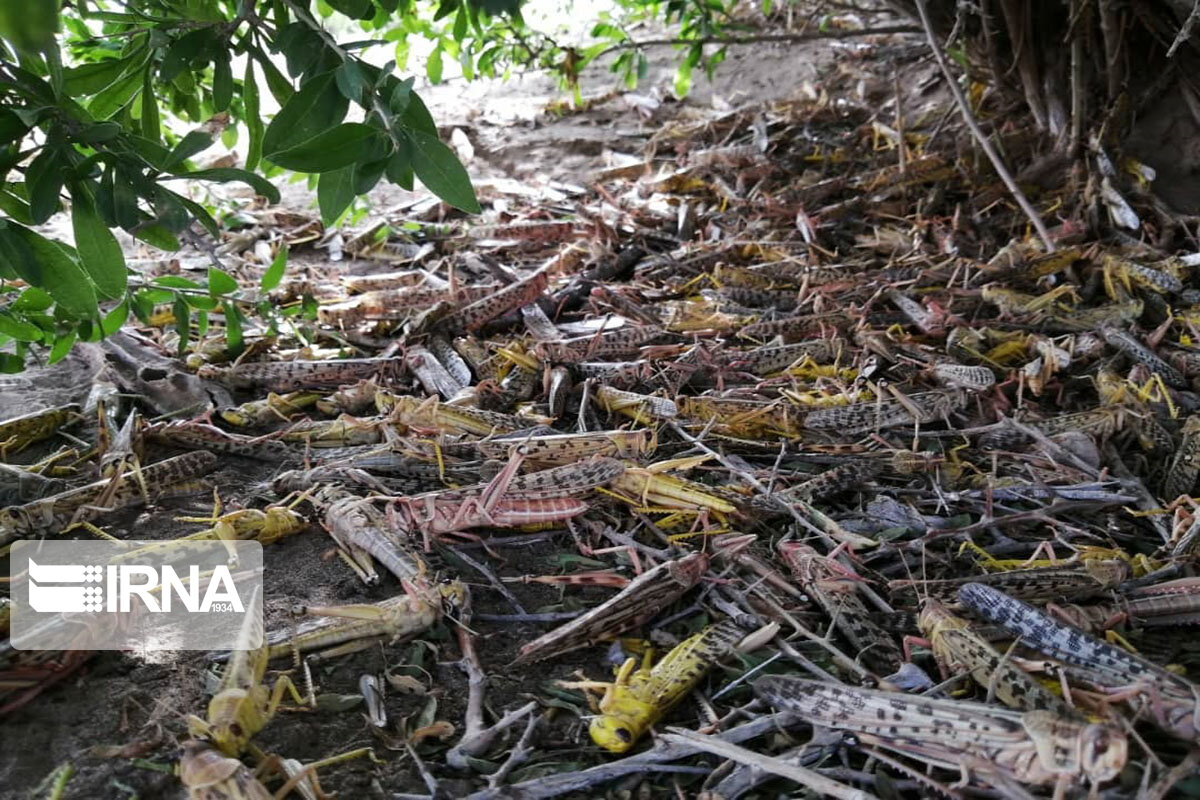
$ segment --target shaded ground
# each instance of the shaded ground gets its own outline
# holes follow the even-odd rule
[[[717,110],[813,92],[821,70],[829,68],[834,51],[858,46],[821,45],[735,47],[711,84],[699,75],[686,102],[670,99],[674,52],[656,49],[650,73],[632,100],[619,93],[585,111],[545,114],[546,104],[564,97],[547,78],[532,75],[505,85],[452,83],[425,93],[432,111],[444,130],[461,129],[476,149],[468,165],[486,198],[488,181],[510,179],[533,189],[552,181],[582,185],[591,171],[638,158],[648,139],[669,120],[701,119]],[[65,798],[161,798],[182,796],[178,781],[161,770],[170,769],[187,715],[204,713],[207,660],[203,654],[184,654],[151,664],[120,653],[101,653],[67,679],[0,723],[0,798],[24,798],[58,766],[69,761],[78,772],[68,785]],[[266,751],[309,762],[360,747],[373,746],[385,762],[373,767],[360,760],[321,771],[322,786],[344,798],[386,798],[393,792],[426,792],[409,758],[373,736],[358,707],[351,710],[282,713],[254,740]],[[373,601],[390,596],[397,588],[392,580],[368,590],[334,559],[325,533],[312,528],[268,550],[266,582],[268,629],[283,625],[290,605]],[[85,398],[103,358],[97,350],[81,345],[65,365],[0,379],[0,417]],[[490,676],[488,707],[499,712],[520,704],[550,670],[537,666],[513,674],[504,669],[522,643],[545,631],[541,626],[480,623],[480,649]],[[437,719],[462,720],[467,684],[449,631],[442,629],[427,639],[438,649],[424,660],[430,696],[390,694],[386,704],[392,718],[416,717],[433,697],[437,700]],[[151,510],[111,515],[103,526],[121,538],[169,538],[196,530],[196,525],[168,522],[175,515],[202,515],[210,511],[209,498],[169,501]],[[412,651],[407,644],[334,661],[314,674],[322,692],[329,697],[356,694],[360,675],[396,668]],[[229,507],[251,502],[257,484],[272,477],[273,470],[255,461],[222,457],[222,469],[212,477]],[[572,549],[569,536],[555,536],[553,549],[540,542],[502,549],[501,577],[553,573],[560,570],[547,552]],[[565,712],[544,736],[558,759],[570,758],[574,742],[581,762],[590,761],[585,723]],[[561,592],[551,586],[509,584],[526,609],[561,608]],[[576,665],[598,678],[607,670],[586,654],[555,660],[552,677],[567,677]],[[395,187],[381,186],[371,196],[372,218],[411,197]],[[511,609],[485,582],[474,580],[475,608],[503,613]],[[286,186],[284,205],[303,211],[315,202],[302,186]],[[570,604],[590,604],[611,594],[612,590],[571,588]],[[601,94],[614,80],[600,69],[584,79],[589,95]],[[569,764],[535,762],[514,777],[532,777],[539,769],[558,770]],[[324,269],[319,259],[301,256],[292,268]],[[452,794],[467,790],[446,774],[443,787]],[[152,449],[148,461],[174,453]],[[457,570],[469,582],[472,572]]]

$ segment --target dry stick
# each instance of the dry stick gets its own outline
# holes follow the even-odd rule
[[[1042,240],[1048,252],[1054,252],[1056,248],[1041,218],[1022,192],[991,143],[981,129],[970,110],[968,103],[960,87],[950,71],[946,58],[938,43],[928,16],[927,0],[916,0],[916,4],[929,45],[959,109],[972,134],[986,154],[1007,188],[1035,229]]]
[[[709,447],[699,438],[691,435],[675,422],[669,422],[669,427],[679,436],[697,448],[712,456],[727,469],[749,486],[765,496],[771,495],[764,485],[750,474],[734,465],[727,457]],[[784,503],[789,513],[800,525],[816,535],[830,551],[835,550],[838,545],[829,535],[799,513],[791,503]],[[869,586],[861,585],[857,587],[884,613],[892,613],[893,609]],[[845,555],[838,555],[837,561],[848,568],[852,567]]]
[[[599,58],[611,52],[632,49],[639,49],[651,46],[664,46],[716,44],[729,45],[775,43],[791,43],[827,39],[842,39],[863,36],[914,33],[920,33],[919,29],[906,25],[897,25],[858,29],[834,29],[812,33],[762,34],[737,37],[714,36],[695,38],[667,38],[625,42],[608,47],[592,58]]]
[[[1200,20],[1200,0],[1196,0],[1188,16],[1182,25],[1166,54],[1167,58],[1172,58],[1179,47],[1191,37],[1193,28]]]
[[[528,613],[516,597],[487,567],[468,555],[455,548],[448,548],[460,559],[483,576],[494,589],[505,598],[518,614],[524,615]]]
[[[488,675],[483,670],[474,646],[472,635],[464,626],[459,626],[457,633],[463,658],[460,664],[468,676],[468,698],[463,736],[446,755],[446,763],[460,770],[470,768],[470,759],[479,756],[488,749],[498,735],[537,708],[537,703],[532,701],[516,710],[508,712],[491,727],[486,727],[483,721],[483,704]]]
[[[865,791],[851,788],[811,770],[774,757],[761,754],[734,744],[678,727],[669,727],[667,733],[660,735],[660,739],[669,743],[691,744],[706,752],[763,770],[788,779],[814,790],[824,795],[842,800],[878,800],[875,795]]]
[[[540,716],[531,714],[525,729],[521,737],[506,760],[489,778],[488,784],[490,789],[495,789],[501,785],[514,768],[525,762],[534,751],[530,744],[533,734],[541,720]]]
[[[705,751],[690,743],[666,743],[660,738],[651,750],[575,772],[547,775],[496,789],[487,789],[469,795],[467,800],[542,800],[573,792],[581,792],[590,788],[631,774],[673,770],[667,764]],[[783,711],[762,716],[711,738],[728,742],[741,742],[800,723],[799,718],[790,712]]]

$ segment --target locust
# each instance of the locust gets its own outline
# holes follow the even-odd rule
[[[245,620],[239,633],[237,642],[217,689],[209,703],[205,720],[191,714],[187,720],[191,735],[208,739],[224,754],[235,758],[245,751],[250,741],[273,717],[287,691],[297,704],[304,704],[304,699],[286,675],[280,676],[270,691],[263,683],[269,655],[263,628],[261,588],[256,588],[246,607]],[[260,643],[256,648],[251,645],[256,641]]]
[[[1129,578],[1131,569],[1128,558],[1086,557],[1064,565],[1019,569],[966,577],[937,580],[893,580],[888,587],[894,590],[910,590],[918,586],[931,596],[944,601],[953,602],[960,588],[969,583],[985,584],[1008,592],[1030,601],[1042,602],[1093,596],[1114,588]]]
[[[901,399],[886,399],[875,402],[858,403],[850,406],[818,409],[809,413],[804,421],[804,427],[813,430],[828,430],[844,435],[856,435],[880,429],[940,421],[965,405],[966,394],[959,389],[912,394]]]
[[[482,436],[513,432],[529,427],[529,421],[512,415],[480,409],[441,404],[434,398],[424,400],[403,396],[389,395],[382,393],[375,399],[381,413],[390,413],[394,421],[413,428],[426,428],[447,432],[467,433]]]
[[[10,455],[18,453],[32,444],[50,437],[59,429],[81,418],[80,406],[75,403],[39,410],[0,422],[0,457],[6,458]]]
[[[611,752],[620,753],[627,751],[660,719],[691,692],[711,667],[731,652],[746,633],[729,620],[708,627],[683,641],[652,666],[652,652],[648,650],[644,655],[640,669],[636,658],[628,658],[616,672],[615,680],[607,689],[600,703],[601,714],[593,719],[589,727],[591,738],[598,745]]]
[[[271,462],[285,462],[299,460],[301,453],[278,440],[259,437],[253,437],[227,432],[213,425],[194,421],[159,424],[148,429],[145,434],[153,439],[175,447],[224,453]]]
[[[666,474],[662,471],[663,461],[648,468],[629,466],[613,483],[612,488],[622,498],[644,507],[653,507],[672,510],[714,511],[727,514],[737,511],[737,505],[713,493],[713,488],[675,476]]]
[[[375,603],[364,603],[333,606],[299,606],[292,610],[295,615],[317,618],[292,630],[280,631],[267,635],[268,657],[272,659],[298,652],[321,650],[322,659],[360,651],[379,641],[394,643],[413,638],[433,626],[447,613],[454,613],[466,607],[468,587],[458,581],[449,581],[433,586],[423,581],[403,581],[404,594]]]
[[[806,413],[785,401],[765,402],[710,396],[682,397],[678,399],[679,412],[685,417],[705,425],[715,422],[720,428],[734,435],[752,438],[765,435],[793,437],[800,434]]]
[[[654,451],[656,444],[653,431],[646,429],[634,429],[531,436],[520,440],[521,446],[527,450],[526,458],[534,463],[556,465],[573,463],[591,456],[639,457],[648,455]],[[480,455],[486,458],[505,458],[512,445],[511,440],[493,440],[478,442],[477,447]]]
[[[1200,688],[1188,680],[1115,646],[1099,640],[989,586],[970,582],[959,589],[959,597],[964,606],[988,621],[1000,625],[1019,638],[1023,644],[1061,662],[1068,675],[1103,693],[1121,698],[1139,715],[1145,715],[1161,728],[1185,740],[1194,741],[1200,736]]]
[[[475,332],[490,321],[508,312],[533,303],[542,296],[548,285],[548,276],[546,270],[538,270],[527,277],[501,289],[490,292],[487,296],[468,304],[440,321],[440,327],[450,331],[460,331]]]
[[[266,399],[246,402],[236,407],[222,410],[219,415],[225,422],[236,427],[260,427],[279,422],[286,422],[293,416],[300,413],[305,409],[317,403],[322,397],[319,393],[298,391],[284,394],[270,392]]]
[[[514,665],[539,661],[589,646],[606,637],[612,637],[643,624],[662,610],[668,607],[699,582],[708,566],[708,556],[694,553],[661,564],[641,574],[613,597],[563,625],[522,646]]]
[[[287,507],[273,505],[263,509],[240,509],[210,518],[196,517],[179,517],[178,521],[212,523],[211,527],[180,538],[145,545],[114,556],[113,561],[134,561],[151,556],[165,548],[177,548],[182,544],[193,542],[230,541],[253,539],[265,545],[274,543],[303,530],[308,524],[304,517]]]
[[[364,379],[375,378],[385,383],[397,378],[404,368],[404,360],[399,358],[366,358],[319,361],[294,360],[290,361],[245,363],[226,368],[211,366],[201,367],[197,373],[200,377],[217,381],[233,389],[261,388],[277,392],[288,392],[306,389],[332,389]]]
[[[806,481],[785,490],[766,495],[756,495],[750,502],[751,507],[763,510],[777,510],[795,500],[810,502],[862,487],[864,483],[883,470],[884,464],[876,460],[861,459],[837,466],[827,470]]]
[[[599,331],[595,334],[552,341],[540,342],[535,347],[535,353],[541,358],[548,361],[568,364],[596,359],[619,357],[637,353],[639,347],[650,342],[662,335],[663,331],[659,328],[646,325]]]
[[[1159,376],[1169,385],[1178,388],[1185,388],[1188,384],[1186,378],[1174,367],[1154,353],[1134,335],[1125,330],[1112,327],[1103,327],[1100,332],[1106,343],[1126,355],[1132,361],[1142,365]]]
[[[40,499],[46,496],[64,491],[66,484],[60,479],[46,477],[39,473],[20,467],[0,463],[0,506]]]
[[[610,413],[618,413],[628,417],[642,424],[648,424],[655,420],[672,419],[678,415],[678,409],[675,401],[666,398],[629,392],[602,385],[596,388],[596,399],[600,406]]]
[[[1056,784],[1063,791],[1073,780],[1088,779],[1094,786],[1117,777],[1128,759],[1128,743],[1122,730],[1110,724],[1089,722],[1043,710],[1021,712],[975,703],[906,696],[898,693],[851,687],[788,676],[768,676],[753,682],[755,693],[777,708],[792,711],[811,724],[852,734],[859,740],[940,768],[960,771],[964,786],[973,774],[999,781],[1002,789],[1004,779],[1038,785]]]
[[[280,441],[301,444],[315,448],[344,447],[378,444],[384,441],[386,434],[386,419],[381,417],[369,418],[360,418],[343,415],[334,420],[301,421],[294,423],[278,434]]]
[[[1200,622],[1200,581],[1194,578],[1182,578],[1137,588],[1113,597],[1107,602],[1086,606],[1074,604],[1064,605],[1047,604],[1048,613],[1085,631],[1103,631],[1123,622],[1137,628],[1194,625]]]
[[[145,499],[140,486],[126,477],[120,481],[102,480],[21,505],[0,509],[0,545],[7,544],[14,539],[61,529],[74,522],[91,519],[105,512],[133,505]],[[144,484],[148,488],[150,501],[171,494],[179,483],[205,474],[215,468],[217,459],[211,452],[193,452],[174,457],[143,467],[140,471]]]
[[[603,458],[517,477],[517,470],[525,457],[523,449],[518,446],[502,470],[488,484],[460,490],[447,490],[390,500],[393,530],[408,535],[421,534],[428,552],[433,538],[482,526],[511,527],[570,519],[586,511],[589,506],[575,496],[617,480],[627,471],[621,462]]]
[[[1171,499],[1191,493],[1200,474],[1200,415],[1190,415],[1184,424],[1181,431],[1182,439],[1167,469],[1163,483],[1162,494],[1164,498]]]
[[[744,371],[757,376],[764,377],[781,372],[798,362],[808,358],[820,363],[831,363],[838,360],[847,350],[847,343],[840,339],[821,339],[815,341],[798,343],[789,345],[762,347],[729,355],[729,366],[734,369]]]
[[[251,769],[246,766],[237,758],[222,754],[205,741],[191,738],[182,744],[182,751],[178,766],[179,777],[187,792],[188,800],[275,800],[275,795],[262,785]]]
[[[424,578],[426,568],[423,560],[392,532],[387,518],[370,500],[348,492],[336,486],[324,486],[313,495],[312,502],[321,511],[324,526],[341,550],[345,560],[363,582],[369,584],[377,583],[379,579],[374,570],[372,558],[377,559],[394,575],[402,581]]]
[[[928,641],[944,677],[964,671],[981,687],[1009,707],[1024,711],[1045,710],[1068,716],[1076,713],[1062,698],[1048,690],[995,649],[972,629],[968,621],[952,613],[946,606],[934,599],[927,599],[918,616],[918,625]]]
[[[338,325],[353,325],[369,320],[402,320],[412,314],[436,306],[439,302],[472,303],[485,299],[495,293],[500,287],[495,283],[465,286],[459,286],[452,290],[448,288],[416,288],[408,287],[382,288],[364,292],[343,301],[321,305],[317,311],[319,321],[325,324]]]
[[[785,561],[799,580],[800,588],[818,603],[836,627],[851,644],[869,670],[881,677],[895,673],[904,661],[903,653],[894,639],[878,625],[858,594],[855,584],[862,580],[832,559],[820,554],[810,546],[795,542],[780,543],[779,549]]]

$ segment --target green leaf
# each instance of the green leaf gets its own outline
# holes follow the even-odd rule
[[[30,207],[24,200],[8,190],[0,190],[0,210],[16,221],[28,225],[33,225]]]
[[[318,201],[323,224],[328,228],[332,226],[353,201],[356,194],[354,190],[356,165],[352,164],[344,168],[324,173],[320,177],[318,187]]]
[[[132,234],[138,239],[159,249],[171,252],[178,251],[181,247],[178,237],[163,226],[158,224],[152,224],[138,229]]]
[[[353,19],[366,19],[373,15],[373,9],[371,0],[327,0],[328,4],[334,9]]]
[[[190,32],[180,37],[168,48],[160,66],[159,75],[160,80],[165,83],[170,83],[186,69],[207,49],[212,45],[215,34],[212,28],[204,27]]]
[[[7,222],[0,235],[0,252],[7,256],[9,248],[4,245],[19,241],[25,246],[18,245],[13,248],[20,261],[11,262],[19,274],[28,266],[27,258],[31,255],[37,271],[37,280],[31,280],[23,274],[29,282],[46,290],[63,310],[80,317],[89,317],[95,313],[97,302],[95,287],[82,268],[61,245],[15,223]]]
[[[10,374],[21,373],[24,369],[24,357],[6,353],[0,354],[0,373]]]
[[[256,169],[261,159],[264,128],[260,114],[259,92],[253,66],[253,60],[247,59],[245,76],[243,80],[243,100],[245,121],[249,138],[245,169],[251,171]]]
[[[233,94],[233,81],[231,63],[227,52],[221,52],[213,63],[213,112],[222,112],[228,109],[231,103]]]
[[[263,71],[269,91],[280,106],[286,105],[294,95],[295,91],[288,80],[265,53],[256,47],[249,47],[249,52],[253,53]]]
[[[101,323],[101,329],[104,336],[110,336],[119,330],[123,326],[129,315],[129,304],[127,299],[124,300],[105,315]]]
[[[412,164],[411,145],[406,138],[396,150],[393,156],[389,159],[385,171],[389,180],[407,190],[412,191],[414,187],[414,175]]]
[[[105,89],[118,79],[134,60],[134,56],[120,59],[107,59],[98,62],[85,64],[64,71],[64,89],[67,95],[75,98],[91,96]]]
[[[407,135],[414,149],[412,164],[415,174],[427,188],[447,203],[467,213],[479,213],[481,209],[467,173],[452,151],[437,138],[419,130],[409,130]]]
[[[210,294],[217,295],[225,295],[235,293],[239,287],[237,281],[227,273],[220,269],[210,266],[208,269],[208,290]]]
[[[343,120],[348,109],[349,102],[337,88],[334,72],[329,71],[311,79],[287,101],[265,130],[263,144],[264,155],[273,161],[276,154],[307,141],[332,128]]]
[[[203,311],[209,311],[214,310],[218,307],[219,302],[216,298],[204,295],[199,295],[189,294],[184,296],[184,299],[191,308]]]
[[[113,116],[119,111],[142,89],[144,77],[139,69],[129,71],[118,80],[94,97],[87,107],[88,113],[97,120],[106,120]]]
[[[100,217],[87,190],[81,188],[72,192],[73,203],[72,220],[77,252],[83,267],[91,278],[101,295],[111,299],[121,296],[126,291],[127,273],[124,256],[119,244],[109,228]]]
[[[260,283],[260,287],[263,292],[268,292],[277,287],[283,278],[289,255],[288,245],[284,244],[276,255],[271,264],[262,277]]]
[[[429,55],[426,65],[426,74],[431,83],[436,84],[440,83],[443,75],[443,48],[440,42]]]
[[[206,291],[205,287],[195,281],[175,275],[164,275],[153,278],[152,282],[156,285],[174,288],[190,289],[200,291]]]
[[[158,99],[152,84],[153,65],[148,65],[144,74],[141,102],[141,129],[143,137],[157,144],[161,139],[161,120],[158,105]]]
[[[181,357],[186,353],[190,335],[190,310],[182,298],[177,297],[173,304],[173,314],[175,318],[175,329],[179,338],[177,353]]]
[[[244,341],[243,336],[242,316],[235,304],[225,301],[223,305],[226,327],[226,344],[227,350],[230,354],[237,355],[241,353]]]
[[[343,123],[287,150],[268,154],[268,158],[277,165],[297,172],[322,173],[340,169],[360,161],[380,145],[383,136],[379,130],[363,123]]]
[[[408,106],[399,118],[400,124],[407,130],[420,130],[436,137],[438,133],[437,125],[421,98],[414,91],[410,96]]]
[[[355,195],[364,195],[371,191],[382,177],[390,160],[390,156],[356,165],[354,171],[354,182],[353,187]]]
[[[389,101],[389,106],[394,115],[402,116],[408,108],[412,95],[412,90],[415,80],[411,75],[410,77],[402,81],[397,82],[391,94]]]
[[[43,333],[39,327],[16,317],[6,312],[0,312],[0,333],[22,342],[33,342],[42,341]]]
[[[679,64],[676,73],[674,83],[674,93],[677,98],[682,99],[686,97],[690,91],[691,85],[691,79],[693,64],[686,60]]]
[[[190,132],[179,142],[171,152],[164,167],[168,170],[173,170],[182,164],[188,159],[210,147],[214,143],[212,134],[201,129],[197,129]]]
[[[280,202],[280,192],[272,183],[261,176],[242,169],[229,167],[200,170],[184,173],[177,173],[174,177],[181,178],[221,182],[239,181],[248,184],[259,194],[265,197],[273,204]]]
[[[37,312],[46,311],[53,304],[53,300],[48,293],[38,287],[30,286],[24,290],[10,306],[9,310],[16,312]]]
[[[64,150],[57,145],[47,144],[29,166],[26,172],[26,186],[29,192],[31,217],[34,224],[43,224],[55,213],[59,205],[59,196],[64,183],[63,170],[69,166]]]
[[[353,61],[347,61],[335,71],[335,78],[339,91],[348,99],[355,102],[359,101],[369,84],[358,64]]]
[[[63,359],[71,349],[77,337],[76,331],[72,330],[62,334],[58,335],[55,339],[48,358],[48,363],[52,365]]]
[[[16,114],[7,109],[0,109],[0,143],[6,144],[17,141],[25,136],[30,128]]]
[[[29,52],[34,52],[54,45],[53,37],[59,26],[59,11],[60,3],[56,0],[37,0],[33,2],[26,0],[0,0],[0,36],[14,44],[18,49]]]

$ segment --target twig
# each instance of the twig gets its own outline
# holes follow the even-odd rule
[[[524,716],[536,710],[538,704],[532,701],[514,711],[509,711],[492,726],[486,727],[483,720],[483,704],[487,681],[487,676],[482,667],[475,649],[472,634],[464,627],[458,627],[457,633],[463,658],[460,664],[468,676],[468,698],[463,736],[446,755],[446,764],[459,769],[470,768],[470,760],[481,756],[491,745],[497,736]]]
[[[440,787],[439,782],[429,771],[423,760],[409,742],[405,740],[404,745],[416,768],[430,792],[431,796],[436,797],[439,795]]]
[[[506,760],[490,777],[488,783],[489,787],[494,789],[501,785],[514,768],[525,762],[534,750],[530,745],[532,737],[542,718],[537,715],[530,715],[527,725],[521,737]]]
[[[793,43],[829,39],[843,39],[874,35],[921,33],[920,28],[908,25],[896,25],[854,30],[834,29],[826,31],[785,34],[762,34],[738,37],[713,36],[694,38],[666,38],[624,42],[613,45],[601,51],[592,60],[597,59],[613,52],[659,46],[702,45],[710,44],[733,45],[772,43]]]
[[[851,788],[804,767],[786,762],[780,759],[758,753],[728,742],[681,728],[672,727],[659,738],[670,743],[681,743],[692,744],[704,751],[781,776],[814,790],[824,795],[842,800],[871,800],[877,796],[863,790]]]
[[[1191,37],[1193,28],[1197,22],[1200,22],[1200,0],[1196,0],[1191,11],[1183,23],[1174,40],[1167,52],[1166,56],[1168,59],[1173,57],[1177,49],[1186,41]]]
[[[630,774],[674,770],[665,764],[703,752],[702,748],[687,742],[669,743],[660,738],[651,750],[575,772],[555,774],[534,778],[520,783],[494,789],[490,788],[469,795],[467,800],[542,800],[573,792],[584,792],[591,787],[610,782]],[[774,712],[710,738],[728,742],[742,742],[797,723],[799,719],[790,712]]]
[[[493,588],[506,599],[518,614],[527,615],[526,611],[514,594],[484,565],[465,553],[461,552],[456,548],[448,548],[454,555],[484,577]]]
[[[944,54],[938,43],[929,18],[927,8],[927,0],[915,0],[925,34],[936,61],[946,80],[957,105],[972,134],[982,148],[1009,191],[1042,240],[1048,252],[1054,252],[1056,248],[1042,220],[1023,193],[1004,164],[1001,158],[978,124],[960,87],[950,70]]]

